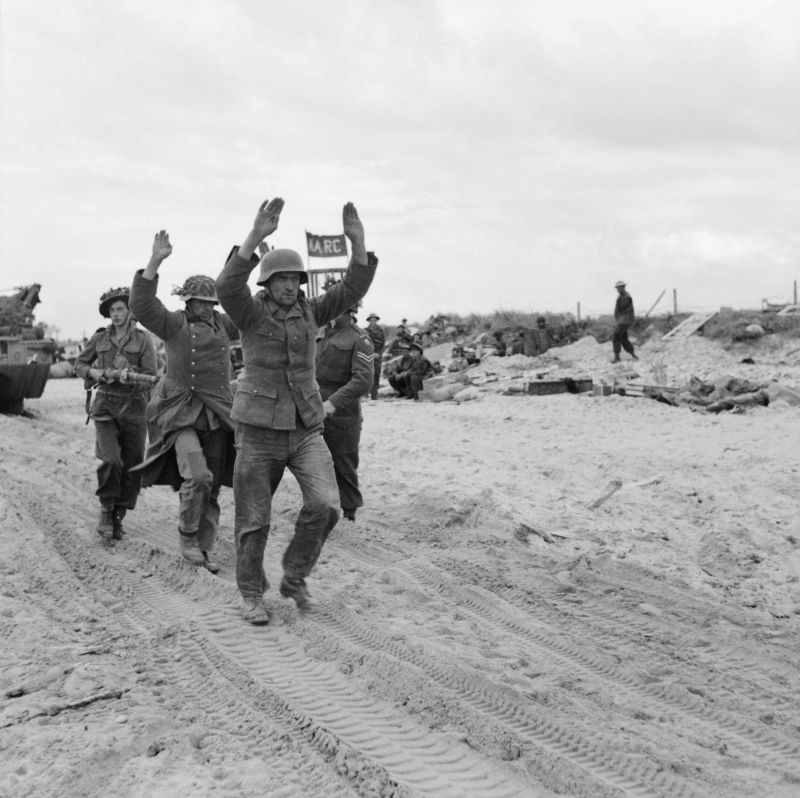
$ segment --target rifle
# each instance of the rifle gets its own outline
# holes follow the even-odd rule
[[[104,370],[102,378],[98,381],[101,383],[109,383],[117,381],[123,384],[134,383],[140,383],[155,384],[160,378],[156,376],[132,371],[128,368],[118,369],[113,369],[109,368]]]
[[[108,384],[117,381],[123,384],[137,383],[152,384],[158,382],[159,377],[152,375],[134,372],[128,368],[116,369],[109,368],[104,370],[102,377],[96,382],[92,383],[87,381],[85,384],[86,388],[86,401],[85,405],[87,414],[86,423],[87,425],[91,417],[92,397],[92,389],[99,385]],[[123,413],[135,392],[132,392],[126,401],[125,404],[115,418]]]

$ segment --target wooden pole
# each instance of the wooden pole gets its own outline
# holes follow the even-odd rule
[[[677,300],[677,293],[676,289],[673,289],[673,315],[677,315],[678,311]]]
[[[656,306],[660,301],[664,295],[666,288],[661,293],[647,312],[643,318],[643,320],[647,319]]]
[[[581,307],[580,302],[577,302],[577,322],[580,323],[581,319]]]
[[[797,286],[797,282],[795,279],[793,286],[793,304],[797,305],[798,303]]]

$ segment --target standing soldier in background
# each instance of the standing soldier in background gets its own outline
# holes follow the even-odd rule
[[[529,356],[536,356],[544,354],[549,350],[551,342],[550,334],[545,317],[539,316],[536,321],[537,327],[529,332],[530,343],[529,350],[524,353]]]
[[[622,348],[629,353],[635,361],[639,359],[634,353],[634,347],[628,337],[628,330],[634,321],[634,309],[632,297],[626,290],[626,282],[619,281],[614,285],[618,292],[614,313],[616,324],[612,345],[614,354],[613,362],[620,362],[620,353]]]
[[[382,366],[382,356],[385,346],[385,334],[379,323],[380,317],[376,314],[372,313],[367,318],[368,326],[366,331],[372,343],[374,356],[373,366],[374,370],[372,385],[370,393],[371,399],[377,399]]]
[[[343,516],[351,521],[355,521],[357,509],[364,504],[358,485],[359,446],[362,424],[361,397],[367,393],[373,383],[373,345],[367,333],[355,325],[357,307],[352,307],[330,322],[317,346],[315,360],[317,381],[319,385],[325,413],[323,437],[332,456]]]
[[[166,371],[148,407],[148,422],[151,432],[147,458],[140,466],[144,485],[169,484],[180,493],[179,538],[181,553],[186,560],[216,573],[220,568],[212,556],[217,536],[220,510],[217,498],[222,484],[232,485],[232,448],[230,339],[238,337],[238,331],[229,319],[214,309],[217,300],[213,278],[201,275],[193,275],[172,292],[186,303],[185,310],[169,311],[157,297],[159,266],[172,252],[168,234],[162,230],[155,237],[150,260],[146,268],[136,273],[131,291],[131,307],[143,325],[164,341],[166,356]]]
[[[145,409],[149,395],[149,385],[136,379],[135,374],[151,376],[155,382],[156,358],[154,345],[149,335],[138,328],[129,307],[129,288],[111,288],[100,297],[99,313],[112,321],[109,327],[99,329],[81,351],[76,364],[76,374],[85,380],[87,388],[97,385],[97,392],[89,413],[95,424],[96,438],[95,454],[102,464],[97,468],[98,488],[96,492],[101,507],[97,533],[119,540],[124,533],[122,522],[127,510],[134,509],[141,487],[140,474],[130,471],[142,458],[145,449],[146,433]]]

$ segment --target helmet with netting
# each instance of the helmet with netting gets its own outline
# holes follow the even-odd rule
[[[218,303],[214,280],[210,277],[203,275],[194,275],[187,278],[182,286],[173,287],[172,294],[177,296],[184,301],[194,299]]]
[[[126,286],[109,289],[101,295],[99,305],[99,311],[102,316],[110,319],[110,309],[111,305],[118,301],[123,301],[128,307],[129,301],[130,288]]]

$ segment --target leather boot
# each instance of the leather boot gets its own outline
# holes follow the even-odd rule
[[[122,522],[126,513],[126,508],[115,507],[113,514],[113,527],[112,538],[120,541],[125,533]]]
[[[262,597],[258,596],[244,596],[243,601],[242,614],[245,621],[254,625],[264,625],[269,623],[271,619],[271,615],[264,605]]]
[[[114,519],[113,508],[102,503],[97,529],[98,534],[108,538],[112,537],[114,530]]]
[[[213,557],[213,551],[201,551],[204,558],[204,562],[203,564],[206,569],[213,574],[215,574],[219,572],[221,566],[219,564]]]
[[[300,611],[305,613],[310,607],[310,595],[306,586],[305,580],[301,578],[291,578],[284,576],[280,585],[279,591],[281,596],[293,599]]]
[[[180,531],[179,535],[181,554],[187,561],[194,565],[205,565],[205,559],[202,552],[199,547],[196,533],[187,535]]]

